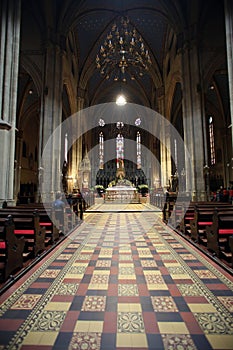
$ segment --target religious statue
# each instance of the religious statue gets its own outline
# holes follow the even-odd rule
[[[68,183],[67,179],[68,171],[68,165],[66,161],[64,161],[62,169],[62,179],[63,189],[66,194],[68,190]]]
[[[123,159],[118,159],[118,165],[116,173],[116,178],[120,180],[124,179],[125,177],[125,172]]]

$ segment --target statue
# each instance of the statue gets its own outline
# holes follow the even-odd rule
[[[68,183],[67,179],[68,173],[68,165],[66,161],[64,161],[62,169],[62,179],[63,189],[66,194],[68,190]]]
[[[123,159],[118,159],[118,168],[117,166],[116,176],[117,180],[123,180],[125,178],[125,174],[124,165]]]

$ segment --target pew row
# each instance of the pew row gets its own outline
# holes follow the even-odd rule
[[[229,210],[222,211],[222,210],[218,211],[216,210],[213,215],[213,221],[211,225],[206,227],[207,242],[207,246],[208,250],[214,253],[218,257],[223,258],[227,260],[232,259],[233,251],[233,246],[229,243],[229,239],[233,234],[233,212]]]
[[[5,219],[0,221],[0,281],[2,282],[7,280],[10,275],[16,271],[21,269],[23,266],[23,256],[25,241],[23,237],[17,238],[14,232],[15,228],[12,216],[9,216]]]

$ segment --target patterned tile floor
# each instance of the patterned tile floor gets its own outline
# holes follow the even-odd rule
[[[72,350],[76,349],[85,350],[138,350],[151,349],[188,350],[233,349],[233,278],[199,252],[161,222],[159,215],[151,211],[122,211],[117,212],[88,213],[85,217],[85,222],[56,249],[6,292],[1,296],[0,349],[45,350]]]

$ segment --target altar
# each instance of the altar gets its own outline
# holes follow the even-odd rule
[[[125,202],[130,203],[138,203],[139,201],[139,195],[136,188],[135,187],[127,186],[114,186],[106,189],[106,192],[104,198],[105,201],[109,201],[114,202],[121,203]]]
[[[110,183],[104,195],[104,202],[109,201],[117,203],[139,203],[140,201],[139,192],[138,194],[137,188],[133,186],[133,185],[129,180],[125,178],[125,174],[124,163],[123,159],[118,158],[117,163],[116,180]]]

